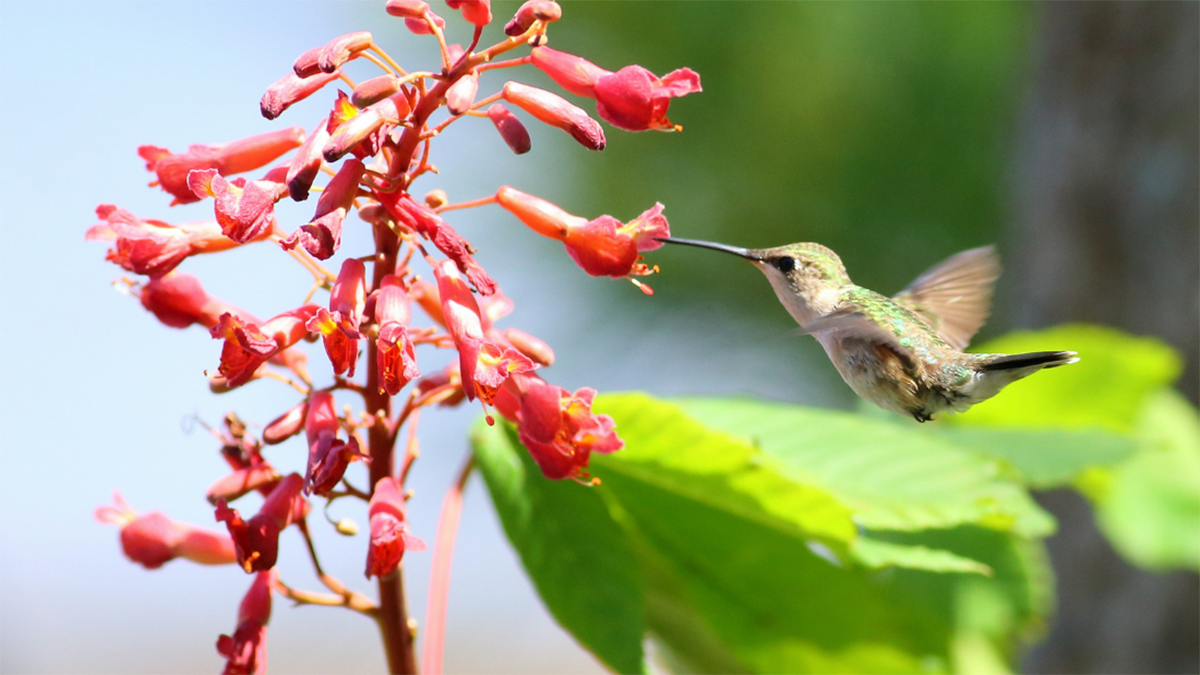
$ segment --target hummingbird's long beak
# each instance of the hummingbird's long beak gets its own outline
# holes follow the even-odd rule
[[[762,256],[748,249],[710,242],[677,238],[655,237],[656,240],[664,243],[686,245],[726,252],[755,262],[762,262]]]

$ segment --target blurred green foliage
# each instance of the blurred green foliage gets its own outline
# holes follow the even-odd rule
[[[686,128],[682,135],[645,132],[637,138],[608,126],[609,147],[576,167],[580,179],[554,198],[571,211],[592,217],[606,212],[625,220],[661,200],[675,235],[755,247],[816,240],[841,253],[855,282],[885,292],[896,292],[923,269],[957,251],[999,240],[1005,199],[1006,169],[1035,6],[1011,3],[565,3],[563,18],[551,31],[552,47],[584,56],[611,70],[636,62],[660,75],[685,65],[700,73],[705,92],[672,101],[669,117]],[[694,250],[663,250],[649,255],[665,272],[650,281],[669,301],[714,302],[787,321],[764,284],[750,268]],[[592,102],[572,99],[592,111]]]

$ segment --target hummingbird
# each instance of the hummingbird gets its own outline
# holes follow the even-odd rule
[[[989,315],[993,286],[1000,273],[999,258],[993,245],[960,252],[926,271],[899,293],[891,298],[852,283],[838,254],[817,243],[798,243],[763,249],[749,249],[703,241],[675,238],[657,238],[660,242],[699,247],[729,253],[746,259],[765,274],[781,303],[800,327],[801,333],[812,335],[820,343],[844,380],[856,394],[880,407],[925,422],[945,411],[960,412],[997,394],[1004,386],[1040,370],[1078,362],[1076,351],[1053,351],[1012,354],[963,353],[970,339]]]

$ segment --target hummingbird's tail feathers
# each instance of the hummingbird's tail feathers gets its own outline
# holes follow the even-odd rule
[[[1032,368],[1051,368],[1074,363],[1080,361],[1075,351],[1046,351],[1000,356],[981,365],[978,370],[985,371],[996,371]]]

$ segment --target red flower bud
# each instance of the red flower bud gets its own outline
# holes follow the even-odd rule
[[[436,285],[422,279],[413,282],[408,296],[417,302],[420,307],[431,319],[442,327],[446,327],[446,321],[442,311],[440,296]]]
[[[271,465],[266,463],[262,463],[238,469],[214,482],[208,489],[206,493],[207,500],[214,505],[220,501],[233,501],[250,492],[280,481],[280,476]]]
[[[461,9],[463,17],[465,20],[479,27],[485,26],[492,21],[492,14],[490,8],[490,0],[446,0],[448,6],[452,9],[456,10]]]
[[[452,115],[460,115],[471,109],[477,93],[479,78],[478,73],[472,72],[461,76],[446,92],[447,108]]]
[[[303,78],[298,76],[293,72],[287,74],[270,86],[264,94],[260,101],[260,111],[267,120],[274,120],[293,104],[305,99],[339,76],[339,72],[329,73],[317,73],[311,76]]]
[[[229,564],[237,561],[232,539],[225,533],[207,530],[172,520],[160,512],[153,512],[139,516],[123,498],[119,491],[114,491],[113,496],[115,506],[99,506],[94,513],[98,522],[117,525],[121,528],[121,543],[125,556],[149,569],[156,569],[174,558],[180,557],[205,565]]]
[[[421,19],[429,9],[429,5],[421,0],[388,0],[386,4],[385,11],[390,15],[408,19]]]
[[[423,541],[408,533],[408,525],[404,500],[396,481],[390,477],[384,477],[377,482],[369,503],[369,515],[371,532],[366,567],[366,577],[382,577],[394,571],[400,564],[403,554],[408,550],[417,552],[424,551],[426,546]]]
[[[550,366],[554,363],[555,357],[553,350],[545,342],[522,331],[511,327],[505,330],[504,335],[511,344],[515,348],[533,361],[543,366]]]
[[[572,94],[592,98],[596,97],[594,87],[598,78],[612,73],[581,57],[545,47],[537,47],[532,50],[531,55],[532,63],[549,76],[552,80]]]
[[[506,143],[514,153],[519,155],[528,152],[531,148],[531,140],[527,130],[517,117],[501,104],[492,104],[487,110],[487,114]]]
[[[328,118],[324,118],[318,125],[293,156],[286,175],[286,182],[289,194],[294,201],[303,201],[308,198],[310,189],[315,178],[320,172],[323,160],[323,150],[330,137],[328,130]]]
[[[267,424],[262,435],[263,442],[269,445],[279,444],[296,434],[303,428],[307,405],[307,401],[303,401]]]
[[[351,95],[351,101],[357,108],[364,108],[391,96],[400,89],[399,78],[393,75],[385,74],[361,82],[354,90]]]
[[[360,31],[343,35],[335,38],[325,45],[307,51],[297,58],[293,65],[294,73],[301,78],[309,77],[320,72],[333,73],[354,55],[369,48],[372,44],[372,34],[366,31]]]
[[[581,109],[558,96],[547,91],[510,81],[504,85],[502,96],[507,101],[520,107],[541,121],[564,130],[584,146],[593,150],[603,150],[606,142],[602,128]]]
[[[252,320],[250,315],[208,295],[196,277],[176,272],[172,272],[164,277],[153,279],[142,285],[138,293],[141,304],[166,326],[183,329],[195,324],[209,328],[216,325],[221,315],[228,312]]]
[[[521,5],[514,17],[504,27],[505,34],[511,36],[521,35],[531,27],[536,19],[548,23],[556,21],[561,17],[561,7],[552,0],[530,0]]]

